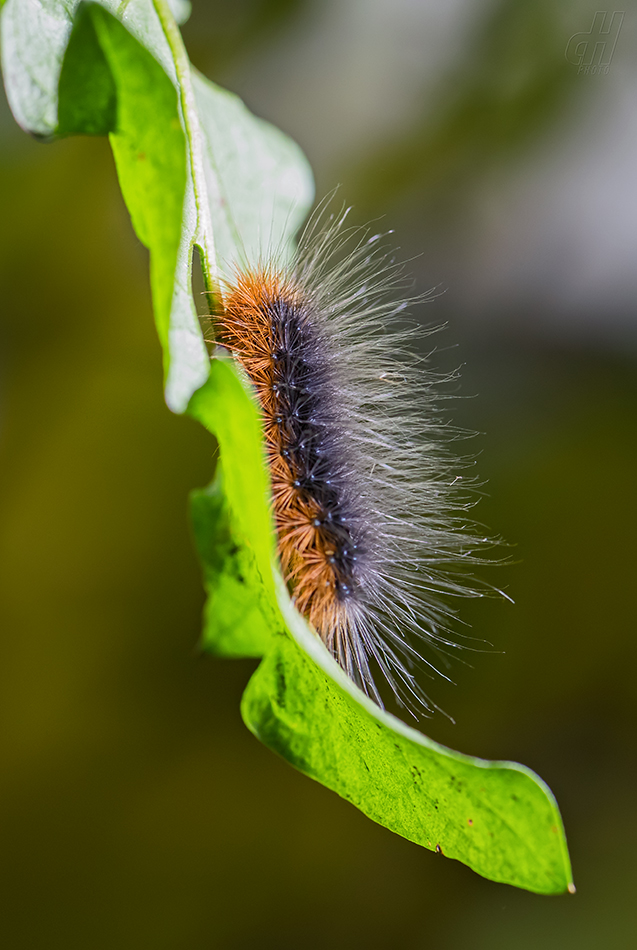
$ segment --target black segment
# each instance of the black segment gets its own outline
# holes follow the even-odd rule
[[[295,486],[319,509],[314,525],[320,531],[326,547],[335,551],[330,559],[335,575],[337,596],[342,600],[352,597],[360,586],[361,560],[365,553],[364,522],[360,514],[360,501],[354,486],[346,435],[340,420],[328,350],[307,309],[278,298],[268,306],[268,315],[273,331],[273,394],[275,402],[275,421],[280,428],[282,453],[292,472]]]

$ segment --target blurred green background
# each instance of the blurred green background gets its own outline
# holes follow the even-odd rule
[[[560,801],[571,847],[578,895],[548,899],[491,883],[390,833],[262,748],[239,721],[239,700],[253,663],[213,661],[197,651],[202,592],[186,518],[187,491],[210,480],[212,441],[193,421],[171,415],[162,401],[160,355],[150,312],[146,253],[130,230],[106,140],[74,139],[43,147],[18,130],[3,102],[0,125],[2,228],[1,542],[0,933],[7,948],[210,950],[353,948],[624,949],[635,945],[637,872],[635,625],[637,278],[636,16],[629,6],[608,74],[584,75],[563,55],[571,35],[590,30],[595,4],[541,0],[240,0],[197,1],[184,33],[194,64],[299,140],[315,168],[321,193],[340,183],[360,222],[384,216],[380,227],[392,227],[420,290],[437,287],[437,298],[415,314],[424,322],[447,323],[436,339],[439,367],[464,366],[450,411],[455,421],[480,433],[469,445],[486,488],[475,516],[509,541],[512,564],[483,571],[516,601],[467,602],[461,615],[495,651],[469,654],[454,669],[455,686],[430,684],[434,698],[457,719],[424,721],[427,734],[468,753],[523,761],[545,777]]]

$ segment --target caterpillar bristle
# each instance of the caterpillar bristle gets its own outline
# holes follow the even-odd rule
[[[445,666],[448,651],[458,647],[450,635],[455,612],[444,599],[453,596],[481,596],[479,589],[460,579],[452,565],[478,561],[474,551],[482,541],[468,533],[456,514],[468,505],[457,497],[459,476],[443,444],[455,435],[438,413],[437,377],[413,350],[413,340],[424,332],[405,323],[404,270],[383,250],[382,235],[345,227],[346,213],[327,215],[324,206],[309,220],[291,262],[275,252],[269,260],[245,266],[227,286],[222,309],[214,315],[216,341],[231,350],[256,388],[262,412],[281,569],[296,605],[349,676],[382,706],[373,667],[387,680],[399,701],[413,712],[438,709],[417,682],[412,668],[420,663],[448,678],[413,645],[425,641]]]

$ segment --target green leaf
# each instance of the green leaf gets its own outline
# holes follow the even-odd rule
[[[169,393],[168,400],[177,406],[184,390],[189,395],[192,382],[203,383],[208,373],[207,356],[199,330],[188,285],[189,263],[185,258],[189,236],[182,227],[182,213],[187,185],[187,152],[174,86],[158,62],[116,19],[96,5],[89,5],[88,9],[117,90],[117,124],[110,138],[121,188],[136,232],[141,242],[151,250],[151,283],[157,328],[164,354]]]
[[[244,694],[242,713],[247,726],[264,743],[300,770],[352,802],[371,818],[420,845],[462,861],[484,876],[541,893],[562,893],[573,884],[561,815],[551,791],[534,772],[514,763],[486,761],[463,755],[441,746],[380,709],[353,684],[293,606],[278,570],[267,571],[272,549],[264,463],[258,412],[248,387],[229,361],[215,361],[210,381],[193,399],[193,414],[218,437],[231,516],[236,519],[234,537],[252,551],[267,594],[268,608],[275,599],[284,623],[273,624],[269,649]],[[200,555],[211,570],[215,563],[200,545]]]
[[[98,3],[80,3],[76,0],[7,0],[2,12],[2,58],[8,98],[16,119],[24,128],[45,140],[72,133],[101,134],[109,130],[121,186],[138,237],[151,251],[151,285],[158,332],[164,351],[167,405],[183,413],[191,396],[208,378],[209,362],[191,293],[192,249],[199,247],[209,292],[218,294],[220,272],[228,274],[248,253],[252,259],[272,245],[286,249],[313,201],[312,173],[299,148],[280,132],[249,113],[236,97],[222,90],[192,70],[167,0],[102,0]]]
[[[209,652],[220,657],[262,657],[270,646],[272,629],[275,616],[264,595],[264,588],[251,548],[240,540],[225,494],[221,462],[219,462],[214,482],[208,488],[191,491],[190,509],[195,541],[204,572],[204,584],[207,594],[202,635],[202,646]]]
[[[79,8],[62,66],[58,88],[59,97],[57,135],[83,134],[106,135],[115,130],[117,123],[117,90],[108,62],[96,34],[92,18],[87,7]]]
[[[310,659],[303,635],[294,642],[280,635],[252,678],[241,702],[244,721],[260,740],[305,773],[330,788],[362,810],[369,817],[417,844],[461,861],[490,879],[546,894],[563,892],[570,882],[570,868],[560,816],[551,792],[531,771],[513,763],[483,761],[446,749],[355,695],[329,663]]]
[[[217,358],[212,362],[210,380],[193,397],[188,412],[216,436],[220,447],[221,460],[216,479],[211,488],[194,492],[191,497],[194,530],[209,598],[206,606],[204,644],[215,654],[261,656],[270,644],[273,630],[284,629],[278,610],[271,567],[274,557],[273,533],[268,505],[269,483],[264,463],[259,412],[253,400],[247,396],[230,359]],[[224,601],[223,595],[238,594],[237,602]],[[238,623],[234,629],[231,625],[232,619]]]
[[[560,814],[548,788],[529,770],[511,763],[485,762],[446,749],[377,708],[348,678],[294,608],[277,568],[260,414],[250,386],[229,358],[208,359],[192,298],[191,275],[193,248],[198,247],[208,291],[219,296],[235,268],[274,251],[285,256],[312,200],[312,177],[304,157],[290,139],[249,113],[240,101],[192,70],[170,9],[187,16],[187,5],[179,0],[104,0],[85,4],[75,0],[7,0],[2,10],[2,59],[8,98],[21,126],[45,140],[68,134],[109,134],[122,190],[138,237],[150,249],[152,293],[157,327],[164,352],[167,403],[176,411],[187,411],[216,435],[221,459],[213,485],[192,494],[191,511],[208,597],[203,638],[206,648],[221,656],[265,656],[243,695],[242,716],[255,735],[305,773],[338,792],[378,822],[417,843],[463,861],[483,875],[543,893],[563,892],[572,881]]]

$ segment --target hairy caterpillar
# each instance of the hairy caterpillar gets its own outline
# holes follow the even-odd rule
[[[403,269],[386,252],[378,235],[345,226],[346,212],[331,216],[319,209],[302,233],[291,262],[278,255],[237,272],[214,319],[216,340],[233,352],[254,385],[261,406],[270,473],[280,564],[294,601],[345,671],[366,693],[383,705],[373,674],[380,670],[401,703],[412,710],[437,708],[416,681],[412,668],[420,661],[435,670],[414,645],[421,640],[442,657],[454,644],[449,629],[456,612],[445,602],[445,595],[479,596],[477,589],[460,580],[450,565],[475,560],[474,548],[486,539],[473,538],[458,519],[457,474],[442,444],[450,433],[437,408],[436,377],[410,347],[417,329],[406,327],[401,315],[410,301],[398,299]]]

